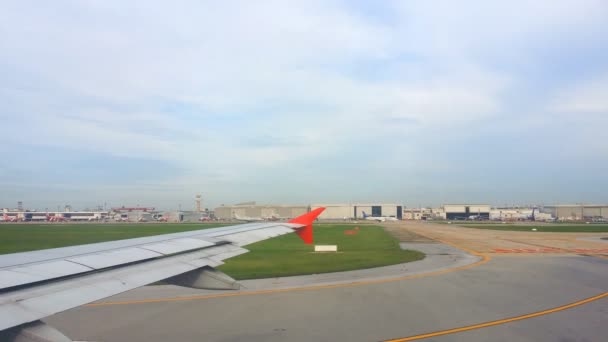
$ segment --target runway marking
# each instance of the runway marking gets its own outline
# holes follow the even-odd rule
[[[599,295],[569,304],[554,308],[537,312],[519,316],[472,325],[456,328],[428,333],[402,338],[387,340],[385,342],[401,342],[412,341],[434,337],[457,333],[467,331],[489,327],[508,323],[532,318],[550,314],[557,312],[562,311],[608,297],[608,291]]]
[[[437,239],[433,239],[443,243],[465,251],[482,259],[471,264],[453,268],[420,274],[383,279],[358,281],[347,283],[328,285],[316,285],[292,288],[264,290],[245,292],[227,293],[208,295],[147,299],[123,301],[95,303],[84,305],[88,307],[95,307],[119,305],[124,305],[167,302],[201,300],[217,298],[269,294],[302,291],[312,291],[316,290],[338,288],[387,283],[405,280],[414,279],[440,275],[476,267],[484,264],[490,261],[491,257],[466,248],[460,247],[454,244]]]

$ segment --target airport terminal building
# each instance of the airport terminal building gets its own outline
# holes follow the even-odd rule
[[[464,220],[469,219],[473,216],[484,220],[489,220],[490,216],[491,206],[487,204],[443,204],[443,210],[445,214],[445,219],[450,220]]]
[[[4,210],[0,215],[1,216],[6,215],[9,220],[15,220],[21,222],[42,222],[57,219],[73,221],[99,221],[109,217],[109,212],[105,211],[47,211],[42,212],[40,211],[12,211]],[[4,220],[1,217],[0,220]]]

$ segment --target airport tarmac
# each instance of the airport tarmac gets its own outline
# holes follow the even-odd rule
[[[498,254],[536,255],[540,254],[573,255],[585,254],[590,255],[608,255],[608,245],[600,237],[608,237],[608,233],[585,233],[522,231],[505,231],[459,227],[454,225],[419,222],[408,222],[401,225],[411,232],[436,240],[451,243],[463,248],[477,252],[491,255]],[[535,226],[530,224],[531,229]]]
[[[437,341],[605,341],[605,323],[608,319],[608,260],[593,256],[583,256],[569,252],[541,254],[522,254],[516,258],[498,253],[481,253],[473,248],[469,256],[441,244],[409,241],[407,248],[426,248],[430,259],[451,261],[451,265],[430,265],[436,268],[423,274],[411,264],[404,269],[390,274],[375,273],[350,275],[351,279],[337,279],[335,275],[311,277],[309,283],[304,276],[294,280],[286,278],[247,282],[245,292],[226,294],[164,286],[149,286],[104,300],[104,305],[79,307],[45,319],[75,340],[106,341],[331,341],[339,340],[372,341],[395,339]],[[432,232],[448,243],[468,250],[470,246],[485,248],[476,232],[468,233],[451,226],[440,232],[425,226],[406,224],[403,229],[428,237],[435,237]]]

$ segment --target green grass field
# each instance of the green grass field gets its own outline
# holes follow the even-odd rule
[[[338,244],[339,253],[312,253],[313,246],[304,244],[296,234],[289,234],[247,246],[251,252],[228,260],[220,269],[237,279],[248,279],[320,273],[369,268],[419,260],[423,258],[425,254],[415,251],[404,251],[400,249],[398,242],[380,227],[369,225],[362,225],[355,235],[345,235],[343,231],[354,229],[355,225],[316,224],[315,229],[315,244]],[[12,253],[131,238],[217,227],[222,224],[95,224],[91,223],[79,224],[10,224],[0,224],[0,254]]]
[[[1,223],[0,228],[0,254],[12,253],[76,245],[148,236],[222,226],[221,224],[186,224],[158,223],[148,224],[144,223],[130,224],[126,223],[118,224],[109,223],[105,224],[86,223],[80,224],[76,223],[64,224],[57,223],[45,224],[19,224]]]
[[[602,232],[608,232],[608,224],[580,224],[576,225],[570,224],[540,224],[536,225],[532,224],[522,225],[496,224],[483,225],[479,224],[468,224],[464,225],[458,225],[460,226],[472,228],[508,231],[530,231],[534,228],[536,228],[538,232],[595,232],[593,233]]]
[[[338,253],[312,253],[313,246],[303,244],[296,234],[290,234],[252,244],[246,247],[252,252],[228,260],[219,269],[237,279],[252,279],[343,271],[383,266],[419,260],[424,258],[424,254],[416,251],[405,251],[400,249],[398,241],[384,231],[380,226],[362,225],[357,234],[353,235],[345,235],[344,231],[353,229],[356,225],[338,224],[316,224],[315,229],[315,244],[323,244],[338,245]]]

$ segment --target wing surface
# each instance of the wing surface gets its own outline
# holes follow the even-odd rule
[[[184,284],[183,275],[195,276],[194,287],[205,286],[207,272],[222,264],[224,260],[248,252],[243,246],[262,240],[296,231],[300,234],[302,230],[307,230],[323,208],[319,209],[288,222],[272,222],[254,223],[131,239],[5,255],[0,255],[0,338],[3,330],[33,322],[50,315],[158,281],[180,276],[180,284]]]

